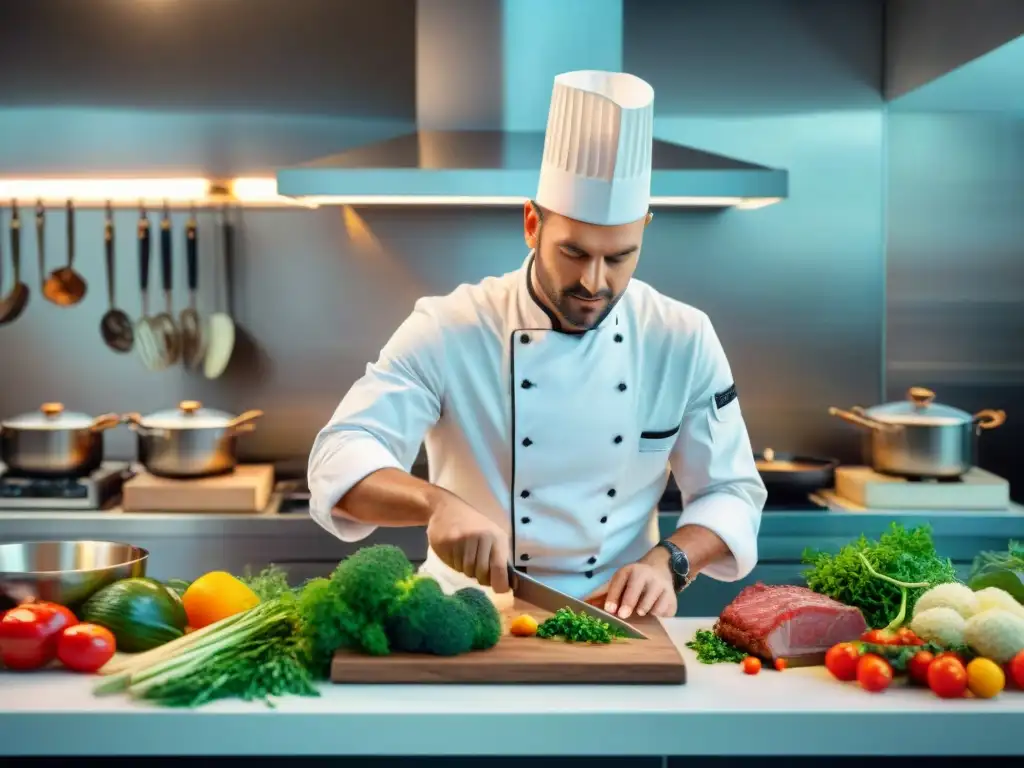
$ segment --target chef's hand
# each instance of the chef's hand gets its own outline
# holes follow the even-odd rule
[[[433,507],[427,527],[427,537],[431,548],[443,562],[455,571],[476,579],[481,585],[490,587],[497,593],[509,592],[508,566],[510,551],[508,534],[496,524],[456,496],[448,494]]]
[[[650,561],[646,558],[625,566],[616,572],[608,584],[589,596],[586,601],[626,620],[635,612],[638,616],[653,615],[659,617],[674,617],[677,609],[677,598],[671,573],[666,564]]]

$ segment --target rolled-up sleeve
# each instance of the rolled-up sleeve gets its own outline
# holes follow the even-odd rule
[[[316,436],[308,461],[308,479],[311,516],[324,528],[344,541],[358,541],[371,534],[376,528],[332,513],[336,505],[353,486],[370,474],[383,468],[411,469],[427,432],[439,420],[444,386],[441,327],[425,300],[420,300],[413,312],[401,325],[382,350],[377,361],[368,365],[365,373],[345,395],[329,422]]]
[[[683,509],[678,526],[699,525],[717,534],[729,548],[731,555],[703,569],[705,575],[721,581],[737,581],[748,575],[756,564],[758,556],[757,541],[762,511],[767,497],[765,486],[758,472],[730,366],[721,343],[709,319],[703,316],[692,360],[693,370],[688,401],[677,440],[670,455],[670,466],[682,495]]]

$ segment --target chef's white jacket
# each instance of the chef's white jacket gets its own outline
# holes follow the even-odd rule
[[[634,278],[618,303],[598,327],[581,334],[563,332],[532,290],[532,252],[517,271],[459,287],[446,296],[423,298],[347,394],[314,442],[308,468],[312,517],[329,532],[350,543],[369,536],[375,527],[332,515],[332,509],[354,484],[386,466],[408,471],[425,444],[431,482],[451,491],[510,532],[514,564],[555,588],[581,598],[606,583],[618,568],[640,558],[658,541],[657,504],[666,487],[670,467],[685,503],[679,524],[704,526],[720,535],[732,555],[703,569],[705,575],[725,582],[745,578],[757,561],[757,537],[766,491],[756,467],[729,363],[708,316]],[[451,589],[477,582],[448,569],[431,550],[422,569]]]

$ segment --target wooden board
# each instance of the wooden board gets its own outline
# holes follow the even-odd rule
[[[647,635],[648,639],[631,639],[596,645],[575,644],[533,637],[522,638],[509,635],[507,628],[511,619],[522,613],[529,613],[541,622],[551,614],[517,600],[512,610],[502,613],[505,632],[494,648],[453,657],[400,653],[382,657],[373,657],[344,650],[336,651],[331,670],[331,680],[336,683],[377,684],[506,684],[683,684],[686,678],[684,660],[658,619],[648,617],[631,622]]]
[[[959,481],[913,481],[877,473],[867,466],[846,466],[835,469],[835,495],[867,509],[910,509],[1006,510],[1010,502],[1008,482],[980,468],[972,468]]]
[[[263,510],[269,502],[274,482],[274,465],[255,465],[239,465],[233,473],[214,477],[190,479],[172,479],[160,477],[141,471],[124,485],[122,507],[125,511],[138,512],[255,512]]]

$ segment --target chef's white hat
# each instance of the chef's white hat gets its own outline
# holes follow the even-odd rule
[[[555,79],[547,126],[539,185],[536,201],[540,206],[567,217],[597,225],[616,225],[638,220],[646,216],[649,207],[653,134],[653,89],[647,82],[631,74],[600,71],[576,71],[558,75]]]

